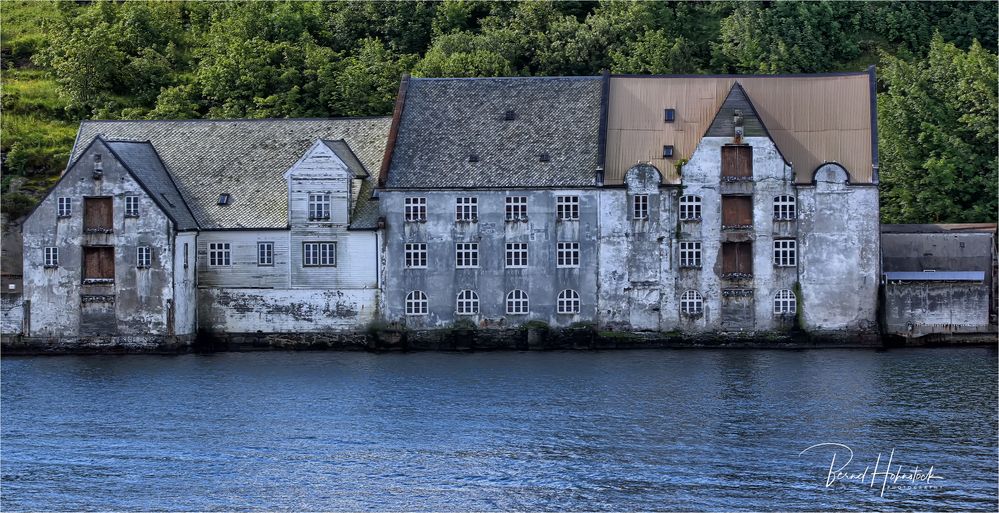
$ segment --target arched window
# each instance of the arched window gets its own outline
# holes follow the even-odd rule
[[[405,303],[406,315],[428,315],[428,297],[423,291],[411,291],[406,297]]]
[[[774,197],[773,211],[775,220],[792,220],[796,218],[796,200],[794,196],[788,195],[782,195]]]
[[[774,314],[796,314],[796,297],[792,290],[779,290],[774,297]]]
[[[461,290],[457,296],[457,314],[477,314],[479,311],[479,299],[477,293],[471,290]]]
[[[580,309],[580,299],[579,295],[575,290],[567,289],[560,292],[557,299],[557,313],[562,314],[572,314],[579,313]]]
[[[527,314],[529,311],[529,303],[528,294],[522,290],[516,289],[508,293],[506,297],[506,314]]]
[[[680,305],[681,313],[687,315],[697,315],[703,313],[703,303],[702,296],[696,291],[690,290],[683,293],[680,300]]]
[[[679,216],[680,220],[699,220],[701,217],[701,197],[694,195],[685,195],[680,198],[679,209]]]

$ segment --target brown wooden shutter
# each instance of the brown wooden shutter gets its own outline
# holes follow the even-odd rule
[[[114,268],[114,247],[84,247],[84,279],[114,279],[115,275]]]
[[[737,243],[722,243],[722,273],[731,273],[752,274],[752,246],[751,242],[741,242]]]
[[[113,225],[113,215],[112,198],[108,197],[104,198],[84,198],[85,209],[84,220],[84,229],[95,229],[110,230]]]
[[[752,196],[722,196],[722,226],[748,226],[753,224],[752,200]]]
[[[722,177],[746,177],[750,178],[753,176],[752,159],[752,147],[748,146],[722,146]]]

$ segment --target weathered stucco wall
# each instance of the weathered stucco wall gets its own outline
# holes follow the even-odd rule
[[[816,171],[814,186],[798,185],[799,215],[799,262],[803,327],[813,332],[834,331],[856,332],[875,329],[880,273],[880,252],[879,197],[877,187],[868,185],[848,185],[846,171],[836,164],[826,164]]]
[[[173,250],[174,269],[173,278],[174,293],[173,310],[173,329],[175,335],[194,335],[197,331],[197,302],[196,258],[197,236],[196,232],[184,232],[176,234]]]
[[[168,314],[173,297],[172,225],[167,217],[101,142],[97,141],[67,170],[66,174],[24,223],[24,298],[30,302],[29,331],[30,336],[143,335],[166,335],[168,331]],[[83,246],[113,246],[115,263],[114,283],[83,284]],[[113,233],[83,233],[84,197],[111,197],[113,206]],[[151,267],[141,269],[136,266],[136,248],[141,245],[151,247]],[[44,249],[47,245],[59,248],[59,267],[44,268]],[[139,217],[124,217],[125,195],[139,196]],[[72,201],[72,215],[60,218],[56,215],[58,197],[69,197]],[[103,175],[101,179],[93,179],[94,154],[102,154]]]
[[[352,290],[311,290],[295,289],[281,290],[226,288],[222,289],[199,289],[198,294],[198,304],[199,330],[210,333],[217,332],[250,333],[314,332],[364,329],[374,318],[377,293],[376,289]]]
[[[902,336],[916,337],[932,333],[956,333],[985,332],[989,331],[989,290],[983,282],[908,282],[896,283],[890,282],[885,285],[885,332]]]
[[[23,315],[24,311],[22,298],[20,294],[8,294],[4,293],[0,295],[0,334],[9,335],[14,335],[21,334],[22,330]]]

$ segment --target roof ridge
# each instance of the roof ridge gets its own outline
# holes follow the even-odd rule
[[[81,124],[88,123],[161,123],[165,122],[176,123],[199,123],[222,122],[259,122],[274,121],[293,122],[316,121],[366,120],[390,118],[391,116],[380,115],[382,116],[356,116],[334,117],[292,118],[208,118],[186,119],[159,119],[137,120],[90,119],[81,120]]]

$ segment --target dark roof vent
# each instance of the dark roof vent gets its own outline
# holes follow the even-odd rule
[[[469,154],[468,158],[468,162],[479,162],[479,158],[478,155],[473,153],[474,154]]]
[[[663,148],[663,158],[672,158],[673,156],[674,150],[674,146],[672,145],[664,145]]]
[[[512,121],[516,119],[516,112],[513,110],[507,110],[505,113],[505,120],[508,121]]]
[[[542,162],[550,162],[551,159],[549,154],[546,152],[544,152],[539,154],[539,161]]]
[[[218,205],[222,206],[227,205],[229,204],[230,200],[230,194],[228,193],[221,193],[219,196],[218,201]]]
[[[675,120],[675,109],[671,108],[667,108],[666,110],[665,108],[664,118],[664,122],[667,123],[673,123]]]

